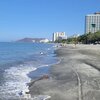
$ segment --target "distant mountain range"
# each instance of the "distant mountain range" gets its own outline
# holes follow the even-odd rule
[[[41,40],[45,40],[45,38],[24,38],[16,41],[17,42],[40,42]]]

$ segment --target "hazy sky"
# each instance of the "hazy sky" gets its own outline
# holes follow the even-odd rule
[[[52,38],[52,33],[54,32],[65,31],[68,36],[70,36],[77,33],[78,34],[83,34],[84,32],[85,15],[96,12],[96,11],[100,11],[100,0],[0,0],[0,41],[10,41],[26,37],[39,37]]]

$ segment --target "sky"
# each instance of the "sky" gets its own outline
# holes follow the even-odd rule
[[[52,39],[52,36],[53,32],[66,32],[66,34],[67,36],[71,36],[75,34],[84,34],[85,22],[85,15],[94,13],[95,12],[100,11],[100,0],[0,0],[0,41],[14,41],[19,39],[28,37],[37,38],[45,38]]]

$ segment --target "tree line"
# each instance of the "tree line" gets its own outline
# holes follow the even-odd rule
[[[85,34],[78,37],[77,39],[79,43],[88,44],[99,44],[100,42],[100,31],[97,31],[99,32]]]
[[[71,43],[78,44],[76,43],[87,44],[100,44],[100,31],[97,31],[99,32],[85,34],[81,35],[77,37],[78,36],[74,37],[76,36],[70,37],[68,39],[58,40],[54,41],[57,43],[69,43],[67,44]]]

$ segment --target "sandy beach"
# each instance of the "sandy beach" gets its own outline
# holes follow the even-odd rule
[[[51,66],[50,71],[49,78],[46,78],[36,81],[29,87],[32,97],[40,95],[47,95],[51,97],[50,100],[100,100],[100,45],[77,45],[75,48],[74,45],[67,45],[66,47],[62,47],[54,52],[58,55],[56,56],[61,59],[61,62],[58,64]]]

